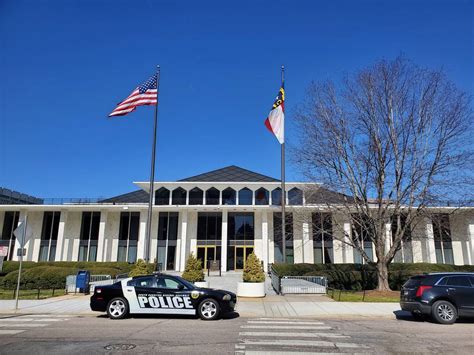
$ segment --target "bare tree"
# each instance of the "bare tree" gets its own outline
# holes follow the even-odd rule
[[[442,72],[420,68],[401,56],[392,61],[381,61],[372,66],[344,79],[339,85],[329,82],[311,84],[305,101],[298,109],[295,116],[298,123],[300,141],[293,153],[293,159],[306,177],[312,181],[319,181],[332,190],[341,194],[337,202],[329,202],[327,207],[333,211],[341,211],[351,216],[352,232],[344,231],[341,241],[357,249],[367,263],[371,261],[364,249],[364,241],[372,241],[374,248],[379,290],[389,290],[388,275],[388,266],[401,246],[402,241],[426,212],[428,206],[436,206],[454,198],[460,203],[463,198],[472,198],[472,173],[473,169],[472,128],[473,118],[469,97],[453,85]],[[388,244],[386,236],[386,223],[392,224],[392,241]]]

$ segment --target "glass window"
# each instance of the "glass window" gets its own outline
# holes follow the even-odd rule
[[[433,230],[437,263],[448,264],[454,264],[450,226],[449,219],[449,214],[436,214],[432,216]]]
[[[282,227],[282,216],[281,212],[273,212],[273,223],[274,245],[274,262],[283,262],[283,250]],[[286,262],[292,261],[293,241],[293,218],[292,213],[286,212],[285,215],[285,240]]]
[[[226,188],[226,189],[222,191],[222,204],[225,205],[235,205],[236,203],[236,191],[231,188]]]
[[[157,282],[160,288],[164,288],[169,289],[178,290],[181,283],[177,281],[174,279],[167,277],[158,277],[158,282]]]
[[[155,191],[155,205],[169,205],[170,191],[167,189],[163,187]]]
[[[281,190],[282,192],[281,188],[277,188],[273,190],[271,194],[272,201],[272,205],[281,206],[281,199],[282,195]]]
[[[148,277],[143,277],[135,278],[127,282],[127,286],[141,287],[156,288],[157,286],[156,277],[152,276],[146,276]]]
[[[313,213],[312,216],[313,238],[314,258],[314,263],[333,263],[333,248],[332,225],[332,217],[331,213]]]
[[[364,250],[364,252],[370,261],[373,261],[373,251],[372,236],[375,235],[373,226],[368,219],[361,215],[357,214],[352,214],[352,223],[351,228],[352,236],[352,240],[355,245]],[[361,251],[356,247],[353,248],[354,254],[354,263],[359,264],[363,264],[367,262],[363,257]]]
[[[222,213],[206,212],[199,212],[198,215],[198,228],[197,240],[220,240],[222,236]]]
[[[209,205],[218,205],[219,203],[220,195],[220,191],[215,188],[211,188],[206,191],[206,204]]]
[[[59,212],[44,212],[43,218],[43,222],[41,236],[41,243],[39,261],[54,261],[56,252],[56,246],[59,228],[60,217],[61,213]]]
[[[247,188],[244,188],[239,191],[239,205],[252,205],[252,195],[253,195],[251,190]]]
[[[136,261],[137,255],[137,248],[139,232],[140,223],[140,212],[122,212],[120,218],[119,235],[118,258],[117,256],[118,261],[126,261],[131,263]]]
[[[15,212],[6,211],[4,217],[4,222],[1,235],[0,241],[0,245],[8,247],[8,255],[6,256],[6,260],[12,260],[14,252],[15,246],[15,242],[16,238],[13,232],[17,227],[19,222],[19,218],[20,212],[14,211]]]
[[[172,195],[172,204],[175,205],[186,205],[186,201],[187,193],[183,188],[179,187],[177,189],[173,190]]]
[[[254,240],[254,213],[228,213],[228,239],[231,240],[242,240],[240,241]]]
[[[303,205],[303,191],[297,188],[292,188],[292,189],[288,191],[288,204],[291,205]]]
[[[99,234],[100,222],[100,212],[82,212],[82,218],[80,236],[80,243],[78,261],[96,261],[97,247],[97,243]]]
[[[260,188],[255,191],[255,204],[258,205],[268,205],[269,203],[269,191],[263,188]]]
[[[447,285],[450,286],[456,286],[467,287],[471,287],[471,285],[468,277],[466,276],[452,276],[448,278]]]
[[[203,203],[203,191],[197,187],[190,190],[189,195],[189,204],[192,205],[202,205]]]

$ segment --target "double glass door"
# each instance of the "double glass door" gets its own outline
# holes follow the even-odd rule
[[[234,269],[237,270],[241,270],[245,268],[246,264],[247,257],[253,252],[254,248],[253,246],[235,246],[234,253]]]
[[[197,259],[201,260],[204,269],[207,269],[208,265],[208,261],[215,261],[220,260],[221,256],[221,247],[219,246],[212,245],[209,245],[205,246],[197,246]]]

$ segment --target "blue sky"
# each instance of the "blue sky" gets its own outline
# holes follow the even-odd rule
[[[303,97],[310,80],[338,79],[346,72],[350,73],[383,58],[391,59],[402,53],[419,65],[444,69],[450,78],[463,90],[474,94],[473,1],[423,1],[215,1],[41,1],[1,0],[0,9],[0,185],[40,197],[96,197],[107,196],[135,190],[132,181],[149,180],[153,107],[142,107],[122,118],[107,119],[107,114],[139,84],[152,74],[157,63],[162,67],[157,155],[156,180],[170,181],[233,164],[279,178],[280,166],[279,144],[262,124],[279,88],[280,64],[286,65],[287,133],[290,143],[295,140],[291,112]],[[287,180],[298,180],[297,168],[287,165]]]

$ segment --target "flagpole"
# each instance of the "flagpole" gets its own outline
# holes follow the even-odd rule
[[[20,244],[20,253],[19,268],[18,273],[17,284],[15,300],[15,310],[18,310],[19,294],[21,275],[22,270],[23,254],[23,249],[26,237],[27,219],[27,215],[25,215],[24,226],[22,238],[22,242],[18,244]]]
[[[282,214],[282,254],[283,262],[286,263],[286,225],[285,210],[286,202],[285,179],[285,140],[281,145],[281,186],[282,194],[281,198]],[[281,84],[283,87],[284,81],[284,67],[282,64],[281,69]],[[286,93],[285,98],[286,100]],[[284,110],[284,105],[283,108]]]
[[[160,71],[160,67],[158,64],[157,69],[157,102],[155,108],[154,123],[152,145],[151,168],[150,176],[149,189],[149,201],[148,210],[147,225],[145,241],[145,246],[144,254],[145,262],[150,262],[150,248],[151,234],[152,216],[152,212],[154,189],[155,161],[156,149],[157,126],[158,116],[158,97],[159,91]]]

